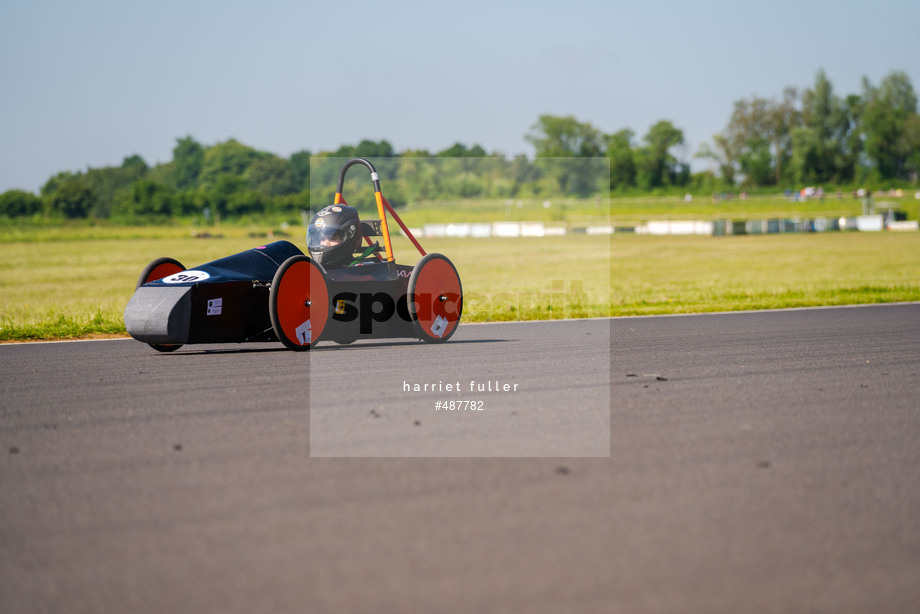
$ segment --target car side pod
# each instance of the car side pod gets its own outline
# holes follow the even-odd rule
[[[297,351],[309,350],[320,338],[332,314],[332,307],[325,269],[305,255],[295,255],[283,262],[276,272],[272,282],[269,298],[269,314],[275,335],[287,348]]]
[[[170,288],[142,287],[136,290],[125,309],[124,320],[127,332],[134,338],[149,345],[159,351],[173,351],[188,342],[192,300],[191,295],[193,288],[187,286]]]
[[[162,352],[173,352],[188,340],[191,305],[191,287],[179,287],[164,289],[141,288],[146,283],[162,279],[185,270],[184,266],[175,259],[164,257],[153,261],[145,267],[138,279],[134,294],[125,309],[124,320],[127,332],[135,339],[149,344],[152,348]]]

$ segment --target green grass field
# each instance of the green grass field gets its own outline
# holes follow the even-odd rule
[[[920,300],[920,233],[850,233],[742,236],[717,238],[620,236],[614,238],[611,291],[613,296],[612,315],[686,313],[909,301]]]
[[[465,296],[464,321],[492,321],[699,312],[920,300],[920,233],[849,233],[720,237],[588,236],[522,239],[424,239],[426,251],[445,253],[460,270]],[[18,230],[16,236],[3,236],[0,253],[0,340],[52,339],[125,334],[121,315],[144,265],[158,256],[172,256],[190,267],[264,243],[267,239],[250,236],[257,229],[225,227],[222,238],[194,239],[188,228],[87,228]],[[393,243],[398,263],[413,264],[419,257],[407,240],[398,237]],[[291,241],[303,247],[300,229],[291,229]]]

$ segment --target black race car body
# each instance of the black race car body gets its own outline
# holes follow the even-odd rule
[[[262,342],[279,341],[292,350],[308,350],[321,340],[350,343],[360,339],[412,338],[431,343],[443,343],[456,331],[462,312],[462,291],[459,275],[451,262],[441,254],[426,254],[380,192],[376,171],[369,161],[353,158],[342,167],[334,203],[345,204],[341,191],[346,169],[358,163],[371,170],[380,220],[361,222],[361,237],[371,246],[347,266],[327,270],[288,241],[277,241],[188,269],[169,257],[154,260],[142,273],[123,316],[128,334],[160,351],[172,351],[185,344]],[[411,267],[395,263],[386,222],[386,212],[394,218],[423,257]],[[384,248],[369,239],[373,236],[383,236]]]
[[[149,281],[141,281],[125,310],[124,319],[127,332],[137,340],[154,345],[174,346],[186,344],[261,341],[278,341],[272,327],[268,306],[271,283],[280,265],[290,257],[304,254],[288,241],[279,241]]]
[[[342,343],[350,343],[359,339],[417,337],[408,308],[407,297],[408,283],[413,267],[382,262],[371,262],[357,266],[327,271],[326,276],[331,298],[332,313],[322,337]]]

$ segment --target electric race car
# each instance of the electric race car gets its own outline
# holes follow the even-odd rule
[[[462,313],[462,288],[458,272],[449,259],[441,254],[426,253],[381,193],[377,170],[369,161],[355,157],[344,164],[339,174],[334,202],[314,215],[307,232],[309,257],[289,241],[274,242],[188,269],[172,258],[158,258],[143,270],[123,316],[128,334],[162,352],[173,351],[186,344],[262,342],[279,341],[292,350],[303,351],[324,340],[347,344],[361,339],[412,338],[439,344],[449,339],[457,329]],[[362,221],[342,196],[346,171],[353,165],[363,165],[371,172],[379,220]],[[423,257],[413,266],[396,264],[387,223],[388,212]],[[383,246],[370,239],[382,236]]]

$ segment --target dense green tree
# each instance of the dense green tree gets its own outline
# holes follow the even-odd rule
[[[843,182],[851,182],[859,176],[865,150],[864,143],[860,128],[864,106],[864,101],[860,95],[851,94],[845,98],[839,111],[840,116],[837,122],[840,132],[838,137],[841,141],[842,146],[839,152],[839,157],[835,165],[838,170],[838,181]]]
[[[867,169],[878,179],[909,179],[912,175],[911,156],[915,150],[910,137],[910,117],[917,115],[917,97],[906,74],[897,72],[888,75],[877,88],[864,79],[863,95],[837,96],[824,70],[817,72],[813,86],[804,90],[800,97],[789,87],[778,100],[755,98],[737,101],[726,131],[713,137],[714,145],[704,144],[695,156],[716,161],[722,176],[731,184],[741,174],[745,185],[783,185],[813,183],[846,184],[865,175]]]
[[[587,159],[603,156],[603,134],[589,123],[579,121],[573,116],[563,116],[541,115],[524,138],[535,148],[537,156],[537,165],[546,173],[555,178],[556,183],[563,194],[587,195],[603,187],[596,185],[599,169],[597,164]]]
[[[792,158],[792,131],[801,122],[801,115],[797,105],[798,94],[795,88],[786,87],[783,92],[781,99],[771,102],[767,112],[767,123],[768,131],[767,138],[771,143],[774,159],[773,167],[774,173],[773,184],[780,185],[786,180],[786,171]]]
[[[483,157],[489,154],[478,144],[474,144],[472,148],[468,148],[459,141],[452,146],[441,151],[436,154],[437,157]]]
[[[222,216],[239,211],[238,202],[233,198],[237,195],[240,195],[246,192],[248,188],[247,182],[242,176],[232,173],[225,173],[218,176],[213,186],[208,192],[210,199],[211,208],[213,212]]]
[[[436,154],[437,157],[458,157],[464,155],[467,150],[466,146],[458,142],[451,146],[441,151]]]
[[[43,207],[42,199],[33,193],[18,189],[14,189],[0,194],[0,215],[11,217],[31,216],[41,212]]]
[[[773,166],[773,157],[770,148],[772,137],[771,113],[772,101],[755,97],[750,99],[735,101],[734,109],[725,133],[726,144],[731,150],[731,157],[737,164],[738,170],[744,175],[744,183],[750,185],[764,185],[772,182],[775,177]]]
[[[113,215],[133,221],[153,221],[181,213],[181,207],[177,208],[177,201],[175,192],[164,184],[144,179],[135,182],[127,192],[120,194],[114,206]]]
[[[121,167],[124,170],[133,172],[137,176],[142,176],[149,168],[145,160],[140,155],[134,154],[124,158]]]
[[[694,157],[707,160],[716,165],[720,177],[723,183],[728,186],[734,186],[736,181],[737,163],[735,159],[734,149],[729,139],[722,134],[716,134],[713,137],[714,148],[705,142],[701,144]],[[708,171],[715,174],[712,170]]]
[[[357,146],[344,145],[334,152],[333,156],[343,158],[353,158],[357,157],[366,158],[375,158],[379,159],[393,157],[395,152],[392,146],[388,141],[384,140],[376,142],[364,138]]]
[[[740,169],[745,177],[745,185],[761,186],[773,184],[775,180],[774,158],[772,154],[769,141],[764,138],[748,140],[745,144],[745,148],[739,160]]]
[[[541,169],[537,166],[523,154],[519,154],[510,161],[507,174],[511,179],[513,183],[515,193],[520,190],[523,186],[536,184],[540,180],[542,173]]]
[[[917,96],[907,76],[901,72],[889,73],[876,88],[866,79],[861,95],[837,96],[824,71],[818,71],[813,85],[799,93],[789,87],[776,99],[754,97],[736,102],[727,127],[694,155],[714,162],[709,171],[690,176],[689,166],[677,157],[684,133],[670,121],[656,122],[637,145],[631,129],[607,134],[573,116],[541,115],[523,138],[535,148],[536,159],[490,155],[479,145],[466,146],[460,141],[435,154],[418,150],[395,153],[390,142],[365,139],[356,145],[344,145],[333,152],[298,151],[286,159],[231,140],[206,148],[189,136],[177,139],[172,160],[150,167],[139,154],[126,157],[120,166],[57,173],[40,188],[41,198],[16,189],[0,196],[0,215],[17,217],[36,214],[40,202],[48,215],[74,218],[115,216],[134,219],[199,214],[207,209],[214,215],[231,216],[298,211],[309,207],[311,193],[318,195],[318,203],[329,202],[343,161],[353,157],[371,158],[387,185],[388,200],[394,204],[426,199],[474,196],[497,198],[579,195],[636,187],[647,190],[686,186],[702,191],[731,185],[760,186],[806,183],[844,184],[862,179],[916,182],[920,171],[920,117],[917,112]],[[377,212],[368,176],[357,171],[349,174],[346,190],[349,202],[367,212]]]
[[[87,218],[95,207],[96,199],[92,191],[85,183],[82,177],[78,177],[62,182],[46,199],[47,212],[53,216],[62,216],[69,219],[76,219]]]
[[[633,142],[634,132],[628,129],[624,129],[605,137],[606,143],[606,153],[610,163],[610,188],[615,189],[625,189],[635,186],[636,178],[635,154]]]
[[[906,163],[909,175],[909,179],[916,184],[920,175],[920,114],[915,113],[908,118],[902,137],[904,141],[902,146],[904,150],[909,152]]]
[[[537,157],[556,157],[560,158],[580,156],[585,157],[602,155],[602,133],[588,122],[580,122],[573,116],[563,116],[541,115],[525,137],[526,141],[534,146]]]
[[[261,152],[240,143],[234,139],[206,148],[199,180],[199,185],[210,188],[217,184],[218,178],[224,175],[231,175],[243,177],[254,162],[264,159],[272,155],[265,152]]]
[[[673,185],[677,186],[686,184],[690,176],[689,165],[678,161],[670,151],[684,142],[683,132],[667,120],[661,120],[652,126],[643,139],[645,144],[638,152],[637,161],[637,182],[640,187],[646,190]]]
[[[399,153],[399,158],[424,158],[433,157],[430,151],[423,149],[409,149],[403,151]]]
[[[195,186],[203,169],[205,154],[204,148],[190,136],[178,139],[173,151],[173,160],[176,186],[180,189],[187,189]]]
[[[832,85],[823,70],[817,73],[814,86],[804,91],[802,95],[802,124],[792,131],[793,149],[792,164],[796,180],[801,183],[839,182],[851,178],[854,173],[852,168],[847,168],[848,160],[846,147],[849,143],[847,132],[852,128],[846,103],[833,93]]]
[[[121,167],[107,167],[90,169],[83,177],[86,186],[93,192],[95,204],[91,214],[95,218],[107,218],[111,214],[117,195],[121,192],[129,190],[134,183],[144,178],[149,170],[145,161],[139,155],[132,155],[124,159]]]
[[[80,172],[62,171],[50,177],[40,189],[40,196],[47,197],[51,195],[60,187],[64,184],[73,181],[80,181],[84,174]]]
[[[296,193],[298,190],[293,179],[289,163],[283,158],[272,156],[254,161],[249,167],[247,176],[250,187],[263,196],[277,196]]]
[[[252,190],[247,190],[232,194],[228,197],[226,207],[228,214],[232,216],[240,216],[265,212],[268,208],[269,199],[257,192]]]
[[[726,129],[713,138],[715,149],[706,144],[697,152],[696,157],[708,158],[718,163],[720,173],[728,184],[733,184],[739,173],[743,183],[748,186],[779,184],[783,179],[783,174],[792,155],[792,132],[799,120],[799,113],[795,106],[797,96],[794,89],[786,88],[780,101],[757,97],[736,101]]]
[[[297,192],[310,189],[310,165],[311,153],[307,149],[293,153],[289,160],[291,179]]]
[[[909,174],[909,160],[916,154],[911,149],[910,139],[904,137],[911,122],[911,117],[917,115],[917,96],[906,73],[896,71],[891,73],[884,78],[878,87],[873,87],[868,80],[864,78],[863,95],[865,102],[861,125],[865,140],[865,151],[875,166],[875,171],[879,179],[907,179]]]

